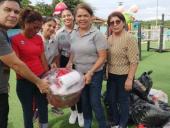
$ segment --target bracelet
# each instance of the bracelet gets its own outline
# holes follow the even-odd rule
[[[133,80],[133,78],[129,78],[129,77],[126,79]]]

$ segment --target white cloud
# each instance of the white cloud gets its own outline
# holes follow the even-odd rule
[[[170,19],[170,8],[168,2],[169,4],[169,0],[83,0],[88,3],[93,7],[95,8],[95,15],[100,17],[103,18],[107,19],[108,15],[117,7],[119,2],[123,2],[123,6],[127,11],[132,5],[137,4],[135,5],[139,6],[139,11],[135,14],[134,15],[137,20],[145,20],[156,19],[157,15],[157,8],[158,10],[158,16],[159,20],[161,18],[161,14],[164,13],[165,15],[165,19]],[[52,0],[31,0],[33,4],[39,1],[51,4]]]
[[[127,11],[132,5],[137,4],[135,5],[139,6],[139,11],[135,14],[133,15],[135,16],[137,20],[143,20],[156,19],[157,15],[157,1],[158,3],[158,17],[160,20],[162,12],[163,13],[165,13],[165,19],[170,19],[170,16],[168,16],[170,12],[170,8],[168,2],[169,4],[169,0],[84,0],[92,6],[96,8],[96,12],[95,10],[97,16],[101,17],[106,19],[109,14],[117,7],[118,7],[118,3],[121,1],[123,2],[123,6]]]
[[[52,2],[52,0],[29,0],[33,3],[32,4],[38,3],[36,2],[45,2],[43,3],[51,4]]]

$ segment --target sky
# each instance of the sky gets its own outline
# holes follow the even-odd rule
[[[137,13],[132,13],[136,20],[146,20],[157,19],[161,19],[161,16],[163,12],[165,15],[165,19],[170,20],[170,7],[169,0],[83,0],[86,2],[90,4],[94,9],[95,15],[101,18],[107,19],[108,15],[112,12],[118,7],[120,1],[123,5],[122,6],[125,10],[127,13],[129,9],[132,5],[137,5],[139,8]],[[43,2],[48,3],[50,4],[52,0],[30,0],[33,4],[39,1],[39,2]]]

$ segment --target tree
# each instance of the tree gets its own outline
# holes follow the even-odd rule
[[[57,3],[62,2],[63,1],[72,12],[74,9],[77,5],[78,4],[82,2],[84,0],[53,0],[52,4],[53,8],[54,9]]]
[[[35,9],[39,12],[44,16],[51,16],[53,12],[53,7],[50,5],[46,4],[43,2],[39,2],[35,5]]]
[[[25,8],[31,6],[31,4],[32,4],[30,0],[22,0],[21,3],[22,8]]]
[[[74,9],[77,5],[78,4],[82,2],[82,0],[63,0],[65,1],[61,0],[53,0],[52,5],[49,5],[43,2],[39,2],[34,5],[36,6],[30,5],[32,4],[30,0],[22,0],[21,3],[22,7],[25,8],[29,8],[27,7],[33,8],[35,9],[43,15],[45,16],[49,16],[53,14],[54,9],[57,3],[61,2],[62,1],[64,2],[71,11],[75,10]]]

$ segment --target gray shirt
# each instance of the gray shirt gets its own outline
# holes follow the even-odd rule
[[[79,71],[83,73],[86,73],[96,62],[98,58],[98,51],[107,49],[107,42],[103,34],[96,28],[92,26],[89,31],[82,36],[80,36],[78,29],[79,28],[74,29],[71,36],[71,52],[72,52],[74,57],[73,62],[75,64],[75,68]],[[103,67],[102,65],[97,71],[101,70]]]
[[[6,65],[0,60],[0,94],[4,93],[8,93],[9,83],[8,84],[9,79],[10,71],[9,67]],[[0,56],[2,56],[12,53],[12,49],[9,42],[9,39],[8,39],[6,31],[1,28],[0,29]]]
[[[43,34],[40,34],[42,38],[44,43],[45,54],[46,60],[47,58],[48,65],[50,65],[55,57],[59,54],[58,51],[58,45],[54,38],[52,38],[49,40],[45,40],[42,35]]]
[[[68,32],[65,27],[62,27],[59,31],[59,32],[56,37],[56,42],[57,40],[58,46],[59,54],[65,56],[65,57],[69,57],[70,55],[70,36],[72,32]]]

